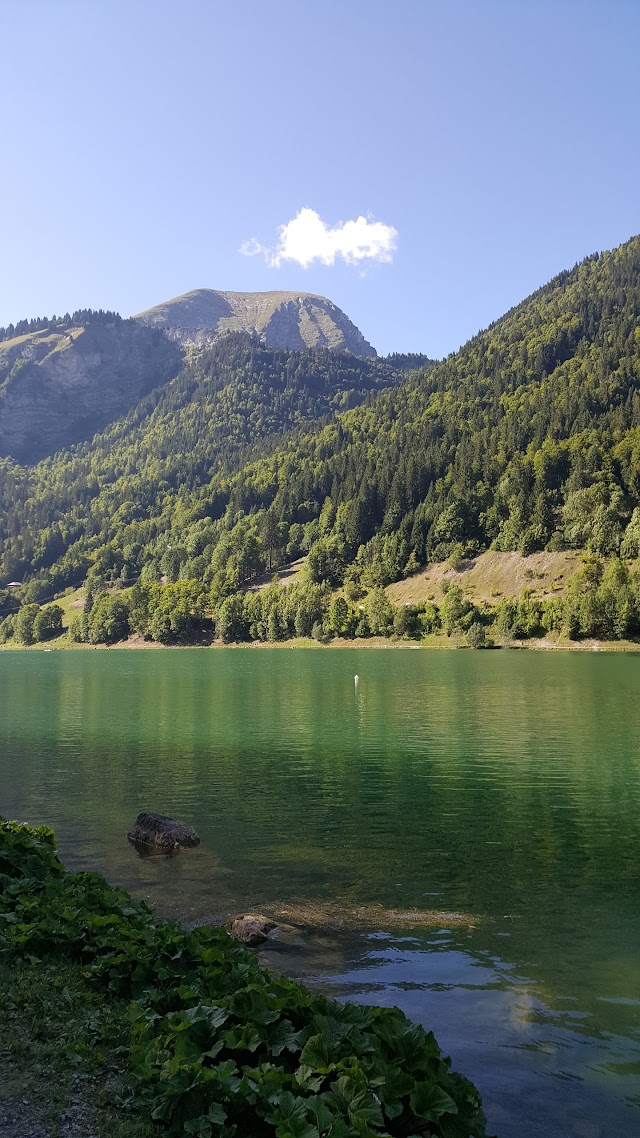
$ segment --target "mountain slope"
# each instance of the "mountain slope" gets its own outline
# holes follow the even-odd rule
[[[298,419],[290,435],[276,439],[256,457],[239,447],[227,460],[186,479],[176,466],[169,481],[162,461],[154,467],[151,449],[142,479],[139,454],[123,432],[119,452],[105,459],[97,479],[60,455],[28,475],[7,463],[0,479],[0,501],[10,508],[2,540],[4,578],[37,572],[51,587],[74,582],[92,559],[97,574],[108,580],[121,573],[194,577],[223,591],[237,586],[244,551],[251,547],[253,572],[307,551],[310,576],[319,582],[369,587],[395,581],[430,561],[473,554],[490,547],[500,550],[583,549],[632,557],[640,553],[640,237],[611,252],[594,256],[564,272],[432,370],[410,373],[403,385],[384,391],[309,432]],[[185,445],[197,450],[207,417],[185,435]],[[257,389],[246,406],[260,405],[265,389]],[[225,427],[233,420],[231,403]]]
[[[77,579],[77,565],[85,565],[87,553],[100,545],[108,530],[112,538],[128,523],[166,513],[168,503],[206,486],[215,472],[231,472],[288,432],[319,427],[337,411],[354,406],[403,377],[384,362],[327,350],[293,351],[268,349],[246,334],[231,334],[206,350],[193,350],[181,371],[171,382],[154,390],[125,416],[71,454],[64,452],[30,470],[7,461],[0,463],[0,548],[7,579],[62,560],[64,581]],[[155,521],[147,527],[147,533],[157,533]]]
[[[84,312],[84,323],[68,318],[53,322],[47,327],[0,342],[0,455],[7,455],[21,462],[34,462],[62,447],[89,437],[127,410],[152,388],[177,374],[182,358],[178,346],[158,331],[112,314],[96,314]]]
[[[258,335],[267,346],[294,349],[323,347],[349,351],[358,356],[375,356],[376,352],[344,313],[328,299],[313,294],[285,292],[245,293],[198,289],[163,303],[137,315],[136,319],[146,326],[161,329],[177,341],[209,344],[227,333],[243,331]]]
[[[239,510],[260,506],[293,525],[310,511],[320,519],[319,574],[324,563],[334,581],[346,575],[367,585],[386,584],[425,563],[445,558],[457,551],[471,554],[486,548],[530,552],[538,549],[587,548],[599,553],[637,556],[640,540],[640,237],[611,252],[592,257],[555,279],[427,374],[413,376],[403,387],[381,394],[373,404],[343,415],[336,424],[243,471],[224,488],[230,502],[219,526],[228,528]]]

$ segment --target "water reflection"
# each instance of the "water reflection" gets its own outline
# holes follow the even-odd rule
[[[481,1087],[491,1128],[503,1138],[556,1138],[627,1138],[638,1133],[638,1106],[640,1102],[640,1040],[614,1031],[592,1030],[589,1013],[582,1012],[571,998],[554,1001],[543,985],[517,973],[514,964],[497,957],[478,957],[454,944],[449,930],[422,943],[419,936],[396,937],[382,932],[365,937],[358,950],[353,942],[344,952],[349,964],[340,971],[331,970],[332,957],[312,952],[312,967],[296,970],[294,962],[281,953],[279,963],[290,973],[340,999],[351,999],[384,1006],[398,1005],[405,1013],[434,1031],[444,1049],[454,1056],[456,1065]],[[263,951],[265,964],[278,960],[278,950]]]
[[[0,813],[55,826],[68,865],[99,870],[145,897],[162,913],[193,921],[212,920],[244,908],[317,914],[305,933],[293,927],[267,950],[277,965],[345,995],[399,1005],[436,1031],[458,1066],[478,1082],[489,1105],[493,1128],[501,1137],[575,1134],[584,1138],[626,1138],[639,1132],[640,932],[640,725],[635,712],[640,660],[637,656],[552,656],[530,653],[257,651],[0,653]],[[172,859],[140,859],[124,836],[139,811],[146,808],[181,817],[197,826],[202,845]],[[381,914],[435,909],[464,918],[399,927]]]

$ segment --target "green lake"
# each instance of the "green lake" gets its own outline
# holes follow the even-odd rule
[[[480,1086],[491,1128],[501,1138],[629,1138],[640,1133],[640,654],[298,649],[24,652],[0,652],[0,815],[54,826],[67,865],[95,869],[149,900],[162,913],[197,922],[255,908],[309,928],[302,934],[287,929],[260,954],[263,961],[341,997],[398,1006],[434,1031],[457,1067]],[[202,845],[171,858],[141,858],[126,840],[126,831],[141,808],[172,814],[197,826]]]

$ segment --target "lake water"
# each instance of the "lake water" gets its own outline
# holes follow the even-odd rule
[[[93,868],[149,900],[161,913],[198,921],[252,908],[275,913],[290,927],[261,954],[264,961],[342,998],[396,1005],[434,1031],[456,1066],[480,1087],[491,1127],[500,1138],[632,1138],[640,1126],[640,655],[388,650],[293,650],[263,649],[0,653],[0,814],[55,827],[63,857],[72,868]],[[197,826],[202,845],[171,858],[140,858],[125,838],[137,811],[147,808],[181,817]]]

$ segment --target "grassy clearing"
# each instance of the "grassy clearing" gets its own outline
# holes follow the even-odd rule
[[[250,591],[259,591],[271,585],[275,579],[280,586],[290,585],[297,583],[304,578],[304,570],[307,560],[306,555],[288,564],[263,574],[256,579],[249,587]]]
[[[397,605],[408,603],[422,603],[427,599],[442,600],[442,582],[459,585],[467,597],[477,604],[485,602],[496,604],[503,597],[518,597],[524,589],[531,589],[534,596],[543,599],[562,595],[570,579],[581,567],[581,553],[577,551],[535,553],[525,557],[516,552],[487,551],[475,558],[463,561],[458,568],[453,568],[446,562],[430,564],[425,570],[389,586],[386,591],[391,601]]]
[[[2,342],[0,346],[0,351],[3,351],[23,346],[28,343],[40,345],[45,344],[55,345],[61,339],[65,337],[67,333],[52,332],[48,329],[42,329],[38,331],[24,334]]]
[[[41,643],[27,646],[19,644],[13,639],[0,646],[0,650],[27,650],[32,651],[55,650],[63,648],[89,648],[94,646],[83,644],[77,644],[71,641],[68,636],[68,629],[72,616],[81,610],[84,602],[84,587],[82,586],[50,601],[47,601],[42,607],[46,607],[50,604],[57,604],[63,611],[63,633],[59,636]]]
[[[82,609],[84,605],[84,586],[82,586],[58,598],[53,602],[61,607],[63,611],[63,624],[65,628],[68,626],[71,616]]]

